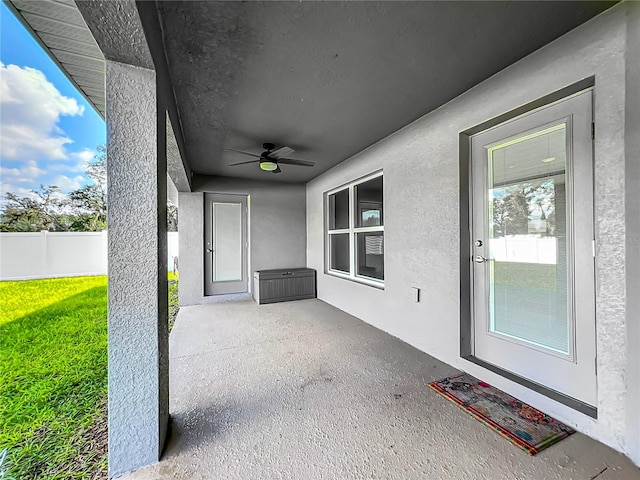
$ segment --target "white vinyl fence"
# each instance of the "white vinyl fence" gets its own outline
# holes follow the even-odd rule
[[[13,280],[92,275],[107,275],[107,231],[97,232],[51,232],[43,231],[35,233],[0,233],[0,280]],[[173,257],[178,257],[178,232],[168,232],[168,271],[173,270]]]
[[[492,259],[503,262],[533,263],[540,264],[557,264],[557,237],[533,237],[525,235],[516,235],[514,236],[490,239],[490,250]]]

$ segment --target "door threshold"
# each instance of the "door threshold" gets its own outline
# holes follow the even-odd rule
[[[597,408],[574,398],[552,389],[544,386],[522,377],[472,355],[462,356],[463,359],[478,365],[491,371],[499,375],[545,396],[555,401],[571,408],[592,418],[597,419]]]
[[[244,293],[224,294],[220,294],[210,295],[204,296],[201,303],[206,304],[215,303],[238,302],[242,301],[253,300],[252,294],[249,292],[242,292]]]

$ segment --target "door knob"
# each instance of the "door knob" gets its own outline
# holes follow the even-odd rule
[[[484,257],[480,255],[475,255],[477,256],[473,257],[473,261],[477,263],[484,263],[488,261],[487,258]]]

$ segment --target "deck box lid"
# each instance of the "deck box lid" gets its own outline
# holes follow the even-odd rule
[[[292,268],[290,269],[283,269],[263,270],[254,272],[254,278],[258,280],[263,280],[280,278],[301,277],[307,277],[315,275],[315,270],[306,268]]]

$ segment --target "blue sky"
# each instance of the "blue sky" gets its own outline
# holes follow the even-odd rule
[[[59,70],[6,6],[0,1],[0,194],[11,192],[27,196],[30,189],[37,189],[41,185],[58,185],[65,194],[89,182],[84,173],[85,163],[95,155],[97,147],[106,143],[106,132],[104,122],[92,107]]]

